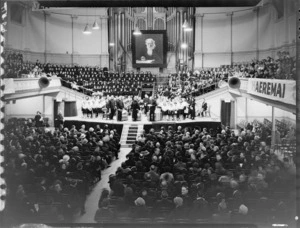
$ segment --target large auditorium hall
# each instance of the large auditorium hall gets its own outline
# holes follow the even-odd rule
[[[300,2],[296,0],[122,0],[58,0],[54,1],[26,0],[0,0],[0,60],[1,110],[0,227],[128,227],[241,227],[245,228],[298,227],[300,182],[298,172],[299,160],[297,138],[297,89],[299,77],[300,39]]]

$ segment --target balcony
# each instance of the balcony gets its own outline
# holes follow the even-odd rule
[[[4,95],[6,100],[10,99],[14,99],[27,97],[39,95],[43,94],[56,93],[60,91],[61,83],[61,79],[57,77],[50,77],[52,78],[48,78],[49,82],[49,85],[43,88],[39,85],[39,78],[12,78],[4,79],[4,84],[5,86],[4,91]]]
[[[240,85],[235,88],[232,86],[228,86],[228,91],[232,94],[238,96],[243,96],[251,99],[256,100],[281,109],[295,113],[296,111],[296,81],[292,80],[263,79],[253,78],[240,78]]]

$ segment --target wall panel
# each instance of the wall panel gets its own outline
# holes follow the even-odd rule
[[[27,32],[26,41],[26,46],[22,48],[27,48],[31,51],[44,53],[45,49],[45,29],[44,16],[42,12],[30,12],[29,16],[28,17],[28,23],[26,23],[26,34]]]
[[[230,50],[230,17],[229,17],[224,14],[222,15],[205,15],[203,19],[203,50],[205,53],[216,52],[226,52]]]
[[[47,23],[47,52],[54,53],[72,53],[72,34],[71,17],[67,16],[51,14],[51,15],[46,17]]]
[[[232,36],[233,42],[232,40],[233,48],[232,46],[233,52],[254,50],[256,47],[256,23],[255,24],[256,17],[255,12],[251,11],[245,11],[243,12],[238,12],[233,14],[233,28],[232,26],[233,32]]]

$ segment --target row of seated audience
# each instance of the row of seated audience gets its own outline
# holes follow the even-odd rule
[[[245,223],[272,222],[287,223],[295,214],[295,172],[291,163],[285,158],[282,162],[266,142],[264,134],[254,126],[249,125],[239,133],[235,133],[228,128],[220,129],[183,128],[179,126],[176,130],[169,126],[166,130],[163,126],[160,131],[156,133],[152,128],[148,133],[144,132],[133,145],[131,151],[127,156],[127,160],[121,164],[114,175],[110,176],[109,182],[111,191],[104,189],[99,200],[99,208],[95,215],[95,221],[100,222],[202,222],[206,221],[221,222],[240,222]]]
[[[283,79],[289,79],[296,80],[296,61],[295,57],[290,57],[289,52],[285,51],[280,51],[276,54],[278,58],[276,60],[270,57],[260,60],[253,60],[252,62],[244,63],[237,63],[233,65],[233,68],[231,68],[232,75],[237,77],[256,78],[260,78]]]
[[[52,132],[46,127],[36,127],[35,119],[20,119],[12,118],[5,125],[4,133],[5,161],[4,169],[7,188],[6,207],[4,213],[6,223],[59,222],[69,222],[73,220],[73,216],[80,213],[85,214],[85,201],[87,195],[96,182],[101,179],[101,170],[107,168],[114,158],[118,158],[120,136],[116,130],[109,129],[107,125],[102,128],[95,124],[95,128],[86,129],[83,124],[79,130],[73,125],[71,129],[65,128],[61,125]]]

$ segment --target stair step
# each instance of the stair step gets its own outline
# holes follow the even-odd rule
[[[135,130],[129,130],[128,133],[137,133],[139,131]]]
[[[133,138],[127,138],[127,141],[131,140],[134,141],[136,140],[136,137],[131,137]]]

